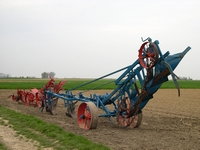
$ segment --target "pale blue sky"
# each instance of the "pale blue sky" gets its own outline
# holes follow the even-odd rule
[[[184,58],[174,72],[179,76],[190,77],[194,79],[200,79],[200,68],[199,64],[200,46],[198,38],[200,37],[200,0],[132,0],[0,0],[0,73],[10,74],[12,76],[30,76],[41,77],[41,72],[55,72],[57,77],[61,78],[65,77],[69,78],[74,77],[96,78],[129,65],[133,63],[138,57],[138,50],[142,43],[141,37],[145,38],[150,37],[154,40],[159,40],[162,52],[170,51],[170,54],[181,52],[188,46],[192,48]]]

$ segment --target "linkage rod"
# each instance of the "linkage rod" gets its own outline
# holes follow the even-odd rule
[[[103,76],[93,80],[80,85],[75,87],[68,90],[66,91],[70,91],[75,90],[79,88],[87,85],[97,81],[104,78],[119,72],[124,70],[128,68],[129,67],[131,66],[126,66],[128,67],[125,67],[113,72]]]

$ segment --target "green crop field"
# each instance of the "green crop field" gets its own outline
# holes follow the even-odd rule
[[[180,88],[185,89],[200,89],[200,80],[177,80]],[[176,88],[174,83],[173,80],[171,80],[162,84],[161,88],[165,89],[169,89]]]
[[[43,87],[49,80],[50,79],[0,79],[0,89],[30,89],[35,88],[39,89]],[[112,79],[104,79],[92,83],[82,87],[77,88],[77,90],[87,90],[92,89],[96,90],[103,89],[114,89],[116,86],[114,82],[116,80]],[[68,90],[81,85],[89,82],[94,79],[75,79],[71,78],[69,79],[55,79],[55,84],[60,83],[58,82],[63,81],[65,80],[66,82],[63,87],[66,90]]]
[[[66,79],[55,79],[56,84],[64,80],[66,81],[65,85],[62,87],[66,90],[74,89],[74,88],[78,90],[93,90],[108,89],[112,89],[116,88],[115,81],[115,79],[105,79],[99,80],[90,84],[87,84],[88,83],[95,79],[74,78],[68,78]],[[0,89],[30,89],[35,88],[39,89],[43,87],[49,80],[50,79],[30,78],[31,79],[23,78],[4,78],[0,79]],[[200,89],[200,80],[178,80],[179,86],[180,88],[189,89]],[[161,88],[163,89],[176,88],[173,81],[171,80],[168,81],[162,84]],[[83,86],[79,86],[84,84],[86,84],[88,85]],[[141,86],[138,83],[139,87]]]

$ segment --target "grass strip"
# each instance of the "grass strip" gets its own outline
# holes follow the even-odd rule
[[[0,150],[7,150],[6,146],[2,143],[0,141]]]
[[[65,131],[60,127],[53,124],[47,123],[42,120],[39,119],[34,116],[30,115],[22,114],[6,108],[0,106],[0,117],[1,117],[6,120],[9,120],[8,124],[11,124],[12,128],[17,131],[17,134],[22,135],[23,135],[29,139],[32,139],[39,142],[42,147],[50,147],[56,150],[71,150],[75,149],[82,150],[109,150],[109,148],[100,144],[96,144],[81,136],[76,135]]]

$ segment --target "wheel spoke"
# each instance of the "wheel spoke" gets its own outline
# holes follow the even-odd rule
[[[126,118],[127,114],[129,114],[130,108],[130,101],[128,97],[124,97],[126,98],[123,98],[120,102],[119,106],[121,110],[120,111],[119,109],[120,113],[118,116],[119,122],[122,127],[126,127],[130,125],[131,121],[131,118]]]
[[[143,66],[145,68],[150,68],[154,67],[158,59],[158,51],[157,46],[153,43],[150,44],[149,42],[146,42],[142,44],[139,51],[139,58],[141,66]]]

